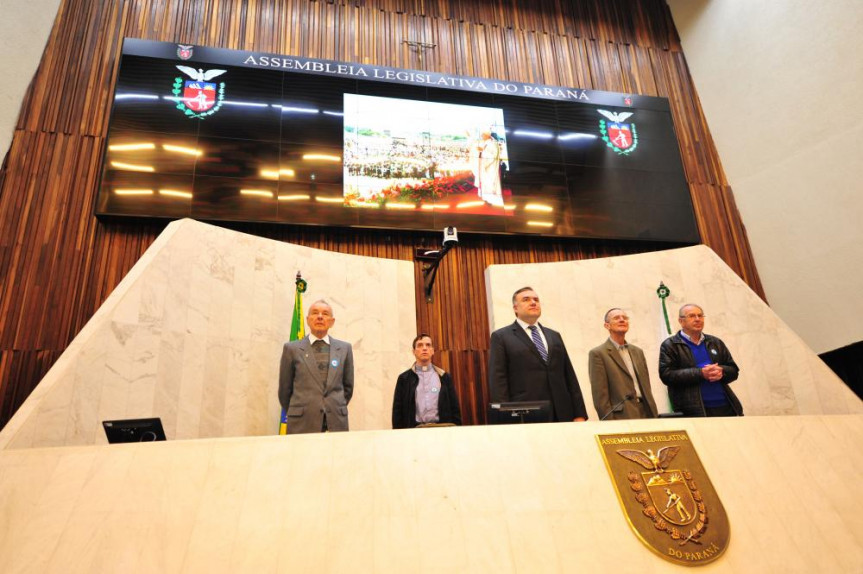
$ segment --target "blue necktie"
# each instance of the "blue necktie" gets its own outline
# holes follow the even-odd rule
[[[537,327],[534,325],[530,325],[529,328],[531,331],[531,338],[544,362],[548,362],[548,354]]]

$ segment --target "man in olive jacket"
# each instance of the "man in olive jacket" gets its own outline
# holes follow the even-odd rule
[[[411,428],[430,423],[449,423],[461,426],[460,408],[451,375],[431,363],[434,349],[431,337],[423,332],[412,341],[413,351],[416,361],[413,366],[398,376],[393,402],[392,417],[392,425],[394,429]]]
[[[609,333],[609,339],[589,352],[589,374],[594,405],[601,420],[652,418],[657,417],[657,409],[652,392],[646,360],[643,351],[638,347],[628,342],[625,337],[629,330],[629,318],[624,310],[619,308],[612,308],[607,311],[604,317],[604,326]]]
[[[668,388],[670,400],[674,409],[690,417],[719,416],[743,416],[743,406],[728,385],[738,378],[739,369],[726,346],[719,338],[703,333],[705,313],[699,305],[687,304],[680,307],[678,320],[681,327],[680,331],[663,342],[660,349],[659,370],[661,380]]]

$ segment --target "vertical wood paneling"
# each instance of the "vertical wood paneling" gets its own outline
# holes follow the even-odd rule
[[[758,292],[762,292],[744,229],[707,126],[666,5],[662,0],[531,0],[360,0],[341,2],[298,0],[65,0],[22,108],[10,150],[0,174],[0,425],[4,424],[83,325],[165,226],[161,221],[96,221],[92,212],[119,50],[123,36],[437,71],[445,73],[669,97],[702,239]],[[442,365],[452,371],[460,392],[466,423],[483,422],[487,393],[484,382],[489,331],[483,271],[490,264],[571,260],[657,250],[669,245],[625,242],[466,236],[442,264],[432,306],[417,292],[417,328],[434,336]],[[438,245],[440,234],[239,224],[229,227],[271,238],[339,252],[411,260],[414,247]],[[434,43],[438,46],[419,55],[404,40]],[[405,363],[410,362],[409,341],[405,341]],[[417,286],[423,285],[420,268],[416,265]]]

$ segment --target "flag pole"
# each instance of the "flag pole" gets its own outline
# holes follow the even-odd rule
[[[298,270],[295,281],[295,294],[294,307],[292,317],[290,337],[289,340],[294,341],[299,340],[305,337],[305,333],[303,315],[302,295],[307,290],[308,284],[302,277],[301,272]],[[281,412],[279,428],[279,434],[283,435],[287,434],[287,412],[285,408],[282,408]]]
[[[663,340],[672,334],[671,326],[667,310],[666,300],[670,295],[670,289],[661,281],[656,292],[661,302],[662,313],[665,325],[661,326],[662,340]],[[674,412],[674,407],[669,397],[667,397],[667,401],[669,412]]]
[[[666,305],[666,298],[670,295],[670,291],[668,287],[663,284],[665,283],[661,281],[657,290],[657,294],[661,301],[662,309],[666,330],[667,337],[668,335],[669,337],[672,333]]]

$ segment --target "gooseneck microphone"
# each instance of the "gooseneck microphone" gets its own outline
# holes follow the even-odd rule
[[[626,394],[622,400],[613,406],[611,410],[608,411],[605,415],[601,417],[600,421],[604,420],[613,413],[622,412],[624,404],[625,403],[634,397],[630,394]]]

